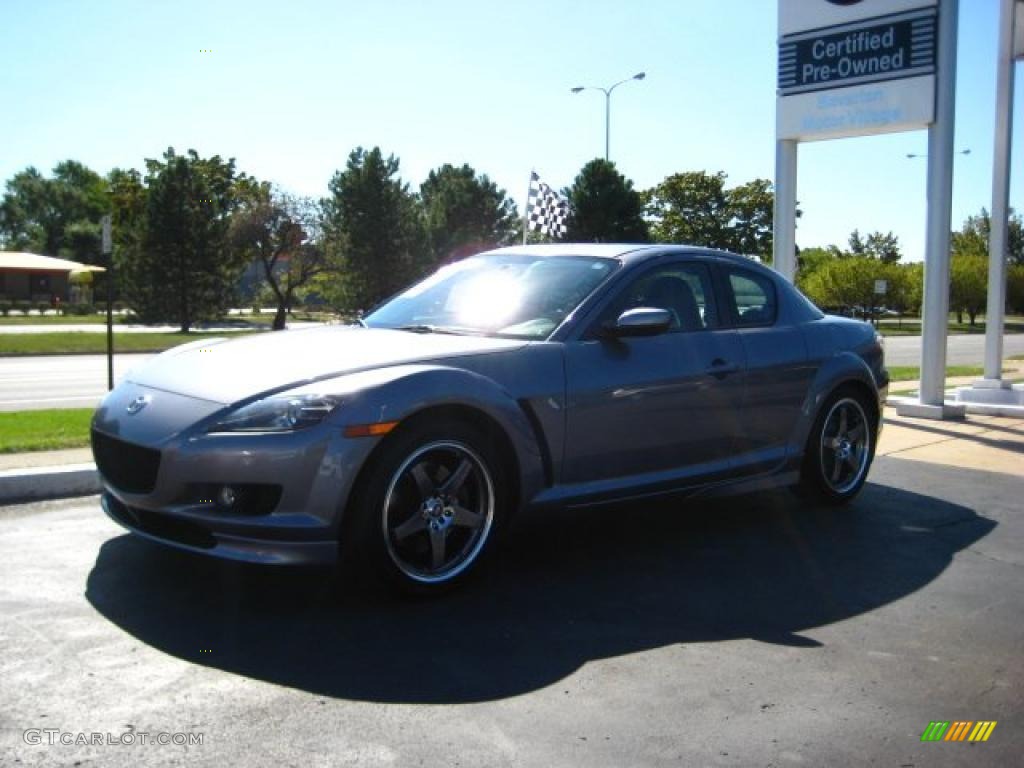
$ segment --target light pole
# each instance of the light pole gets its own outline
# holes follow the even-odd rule
[[[928,157],[927,153],[907,153],[906,156],[909,159],[922,158],[926,158]],[[972,149],[968,148],[959,151],[954,154],[962,155],[969,155]]]
[[[585,90],[598,90],[604,92],[606,99],[606,145],[605,160],[609,161],[610,133],[610,103],[611,93],[619,86],[633,80],[642,80],[646,77],[644,72],[640,72],[630,77],[615,83],[609,87],[591,86],[578,86],[571,89],[572,94],[577,94]]]

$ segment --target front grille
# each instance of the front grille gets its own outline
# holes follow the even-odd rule
[[[93,454],[99,471],[103,478],[116,488],[129,493],[143,494],[151,492],[155,487],[161,456],[159,451],[126,442],[93,429],[91,435]]]

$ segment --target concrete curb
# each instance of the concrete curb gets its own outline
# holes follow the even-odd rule
[[[91,495],[99,493],[101,489],[98,473],[94,463],[37,467],[0,471],[0,505],[65,497]]]

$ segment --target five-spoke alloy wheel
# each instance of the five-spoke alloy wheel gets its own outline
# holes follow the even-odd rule
[[[833,395],[824,405],[813,427],[808,441],[802,478],[802,485],[827,501],[841,503],[852,499],[860,490],[866,478],[874,453],[874,438],[875,424],[861,394],[851,390],[843,390]]]
[[[468,445],[453,441],[435,441],[416,449],[401,465],[393,475],[383,502],[381,520],[388,553],[397,569],[415,581],[429,583],[449,580],[471,565],[486,542],[494,519],[495,501],[494,481],[483,460]]]
[[[502,527],[509,501],[508,474],[492,441],[481,429],[462,421],[442,419],[412,423],[385,441],[358,490],[348,525],[343,533],[343,555],[359,569],[374,570],[403,592],[426,593],[442,590],[478,569]]]

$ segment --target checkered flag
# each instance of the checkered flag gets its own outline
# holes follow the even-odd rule
[[[567,220],[569,213],[569,205],[568,200],[557,193],[546,183],[541,182],[536,172],[532,172],[529,189],[526,213],[527,225],[528,229],[538,231],[547,236],[554,238],[560,238],[565,236],[567,231]]]

